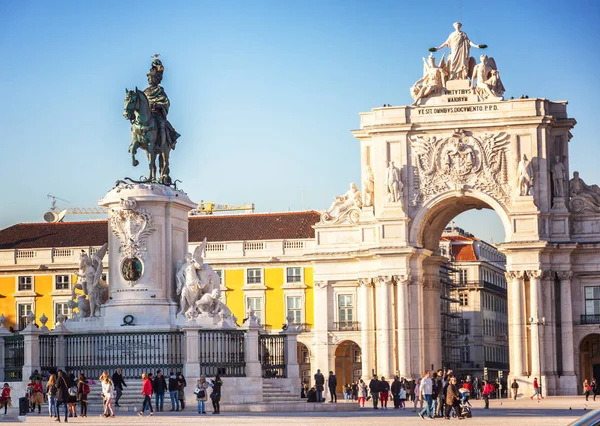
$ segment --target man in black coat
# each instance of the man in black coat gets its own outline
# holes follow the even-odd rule
[[[336,402],[337,404],[336,386],[337,388],[337,379],[333,371],[329,371],[328,383],[328,387],[330,394],[330,401],[331,403]]]
[[[164,401],[164,395],[167,388],[167,384],[164,376],[161,370],[157,370],[157,374],[154,380],[153,384],[153,388],[155,395],[155,405],[157,411],[163,411]]]
[[[373,378],[369,383],[369,387],[371,395],[371,397],[373,401],[373,407],[374,409],[378,409],[377,403],[378,405],[379,394],[380,384],[377,376],[373,376]]]
[[[320,369],[318,369],[316,374],[314,376],[315,381],[316,391],[317,402],[323,402],[323,393],[325,381],[325,379],[323,375],[320,371]]]
[[[112,380],[116,394],[115,402],[115,406],[120,407],[119,403],[119,399],[121,398],[123,391],[123,386],[127,387],[127,386],[122,376],[122,373],[121,368],[117,368],[113,375],[112,376]]]
[[[391,386],[391,391],[393,398],[394,408],[399,410],[400,406],[400,400],[399,396],[401,388],[401,383],[398,376],[395,376],[394,380]]]

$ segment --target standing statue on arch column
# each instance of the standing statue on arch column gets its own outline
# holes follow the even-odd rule
[[[523,154],[521,160],[518,165],[517,175],[518,195],[521,196],[529,196],[533,185],[534,174],[532,165],[525,154]]]
[[[472,75],[472,71],[475,65],[475,59],[470,57],[470,47],[486,49],[488,45],[480,44],[476,44],[470,41],[466,33],[461,31],[462,25],[459,21],[453,24],[455,31],[449,35],[447,39],[443,44],[436,48],[434,47],[428,50],[435,52],[446,47],[450,48],[451,52],[447,59],[447,68],[449,72],[449,80],[464,79]]]
[[[553,192],[554,197],[564,197],[564,192],[566,177],[566,172],[563,164],[560,160],[560,156],[555,156],[555,161],[552,167]]]
[[[388,201],[394,203],[402,201],[401,193],[402,193],[403,186],[400,175],[400,170],[395,166],[393,161],[390,161],[388,167],[386,171],[386,182],[388,197]]]

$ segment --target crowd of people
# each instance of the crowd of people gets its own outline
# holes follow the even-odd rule
[[[72,373],[68,374],[61,369],[41,375],[36,369],[30,377],[26,395],[29,403],[29,412],[37,412],[41,414],[43,404],[48,403],[48,416],[58,422],[61,421],[60,409],[64,405],[64,422],[68,422],[69,418],[78,417],[77,404],[79,404],[79,417],[87,417],[87,403],[91,385],[97,384],[94,380],[87,378],[82,374],[76,376]],[[159,369],[155,376],[151,373],[145,373],[141,374],[142,384],[142,408],[137,415],[143,416],[147,409],[150,416],[154,416],[154,408],[152,404],[152,396],[154,396],[156,411],[163,411],[164,403],[164,395],[168,390],[171,403],[171,411],[182,411],[186,408],[185,397],[186,378],[179,372],[170,372],[167,378]],[[115,417],[115,407],[121,407],[119,402],[127,385],[119,367],[111,376],[108,371],[103,371],[98,380],[101,387],[101,394],[103,401],[103,412],[100,416],[109,417]],[[223,382],[218,374],[212,381],[204,376],[200,377],[194,390],[197,401],[197,409],[199,414],[206,414],[206,402],[210,397],[213,408],[213,414],[220,414],[220,408],[221,390]],[[11,387],[5,382],[0,398],[0,408],[4,407],[6,415],[8,407],[11,403]]]
[[[411,409],[422,418],[429,418],[442,417],[449,419],[451,414],[460,419],[466,416],[471,417],[470,405],[468,401],[471,397],[484,400],[484,409],[489,409],[489,399],[495,397],[497,389],[494,384],[485,380],[469,376],[460,380],[451,370],[445,371],[441,370],[434,372],[426,371],[422,377],[415,379],[408,379],[396,377],[390,382],[384,377],[375,376],[367,382],[361,378],[356,382],[343,384],[342,389],[345,401],[354,401],[362,407],[370,400],[374,409],[388,409],[388,402],[393,405],[394,409]],[[301,396],[309,402],[325,402],[324,394],[326,385],[329,391],[330,402],[337,402],[336,390],[337,384],[337,378],[332,370],[327,378],[318,369],[314,379],[314,385],[310,388],[307,380],[302,380]]]

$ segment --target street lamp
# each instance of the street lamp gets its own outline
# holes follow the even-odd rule
[[[534,317],[530,317],[529,320],[530,325],[537,327],[537,337],[538,343],[537,341],[538,351],[538,364],[540,377],[539,382],[539,389],[540,395],[543,399],[542,392],[542,366],[541,343],[539,326],[545,326],[546,322],[545,317],[534,319]]]

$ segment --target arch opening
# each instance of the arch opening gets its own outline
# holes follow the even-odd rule
[[[360,346],[352,340],[344,340],[337,345],[334,352],[335,360],[335,372],[337,380],[336,394],[343,394],[344,385],[348,384],[357,383],[362,374],[361,368],[362,368],[361,360],[362,354]]]
[[[579,346],[579,355],[580,359],[579,368],[579,372],[580,382],[586,379],[589,381],[593,378],[600,381],[600,334],[594,333],[588,335],[583,338]]]

